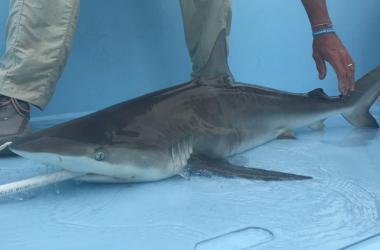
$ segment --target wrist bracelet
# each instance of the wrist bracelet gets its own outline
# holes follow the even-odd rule
[[[332,27],[330,28],[326,28],[316,31],[315,30],[312,34],[314,38],[315,37],[326,34],[332,33],[336,33],[336,30]]]
[[[313,25],[312,26],[312,30],[314,31],[326,28],[332,28],[333,26],[334,25],[330,22],[326,22],[328,23],[321,23]]]

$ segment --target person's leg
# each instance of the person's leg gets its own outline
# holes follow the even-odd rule
[[[232,75],[228,66],[227,58],[228,56],[228,40],[231,24],[231,0],[180,0],[185,31],[186,41],[191,59],[193,64],[193,70],[192,77],[196,79],[207,80],[224,78],[232,80]]]
[[[66,61],[71,44],[76,25],[76,21],[79,10],[79,0],[11,0],[7,31],[6,50],[4,55],[0,61],[0,94],[27,102],[41,108],[45,107],[54,93],[56,83],[62,71]]]
[[[5,53],[0,60],[0,143],[25,134],[29,131],[29,103],[43,109],[46,106],[54,92],[56,83],[62,72],[69,52],[79,10],[79,0],[10,0],[10,8],[7,28],[6,47]]]

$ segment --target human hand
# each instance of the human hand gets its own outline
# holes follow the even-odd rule
[[[347,95],[351,91],[355,91],[355,64],[352,59],[349,53],[339,38],[335,33],[328,33],[330,34],[325,34],[314,37],[313,46],[313,57],[315,61],[317,69],[319,73],[319,79],[322,80],[326,77],[327,70],[326,69],[326,61],[331,64],[335,71],[338,79],[339,85],[339,90],[343,95]]]

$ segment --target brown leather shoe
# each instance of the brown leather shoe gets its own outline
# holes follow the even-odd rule
[[[26,102],[22,101],[12,98],[0,95],[0,146],[7,142],[12,142],[14,139],[30,134],[31,130],[29,122],[30,116],[30,105]],[[0,153],[2,155],[11,153],[7,150],[2,150]]]

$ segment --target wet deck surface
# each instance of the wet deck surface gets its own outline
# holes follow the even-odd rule
[[[203,249],[339,249],[380,233],[379,207],[380,197],[380,131],[365,129],[354,129],[341,118],[328,119],[325,131],[316,132],[305,129],[297,131],[298,140],[277,140],[231,159],[231,161],[244,165],[312,176],[313,180],[293,182],[258,182],[239,179],[208,178],[195,176],[188,180],[178,177],[159,182],[124,185],[110,185],[88,184],[70,181],[38,189],[0,200],[0,227],[1,249]],[[54,168],[19,158],[0,158],[0,184],[54,171]],[[34,121],[34,126],[38,128],[48,126],[73,116],[69,115]],[[366,247],[380,246],[378,238],[370,238]],[[376,104],[372,111],[380,122],[380,104]]]

